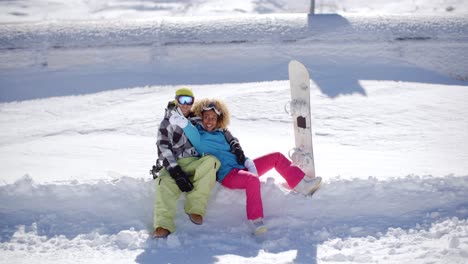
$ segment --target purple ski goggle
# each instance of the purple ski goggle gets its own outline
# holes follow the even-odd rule
[[[181,95],[183,96],[179,96],[178,95],[177,100],[180,105],[192,105],[194,101],[194,98],[190,96],[189,96]]]
[[[212,102],[210,103],[206,106],[203,107],[203,111],[205,111],[214,110],[217,115],[219,116],[223,113],[221,111],[216,108],[215,103]]]

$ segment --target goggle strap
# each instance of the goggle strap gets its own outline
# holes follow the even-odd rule
[[[205,111],[214,110],[217,115],[220,116],[222,114],[221,111],[220,111],[214,106],[207,106],[203,107],[204,112]]]

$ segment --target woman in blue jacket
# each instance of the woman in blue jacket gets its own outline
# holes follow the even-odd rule
[[[227,129],[230,119],[230,115],[227,107],[225,103],[218,99],[200,99],[193,105],[192,110],[197,117],[192,125],[186,118],[179,116],[175,116],[169,120],[170,122],[183,128],[185,134],[199,153],[213,155],[219,159],[221,164],[217,174],[217,180],[224,186],[231,189],[246,189],[246,205],[247,217],[251,224],[254,234],[258,235],[267,231],[267,227],[263,224],[263,209],[259,176],[261,176],[273,168],[285,179],[290,188],[305,195],[311,195],[320,185],[321,177],[315,177],[313,178],[305,177],[305,173],[282,154],[278,152],[268,154],[253,160],[246,158],[238,141]]]

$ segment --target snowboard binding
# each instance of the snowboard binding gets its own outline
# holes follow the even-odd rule
[[[297,100],[294,100],[287,102],[284,107],[285,112],[289,115],[292,116],[307,116],[309,113],[308,109],[308,105],[303,101]]]
[[[308,176],[315,176],[314,161],[312,154],[312,153],[305,152],[303,149],[297,148],[292,148],[288,153],[289,158],[292,160],[293,164],[294,164],[301,168]],[[312,173],[313,175],[308,175]]]

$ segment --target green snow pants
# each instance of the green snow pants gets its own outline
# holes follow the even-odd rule
[[[189,179],[193,183],[194,189],[186,194],[186,200],[184,209],[186,214],[198,214],[204,216],[211,191],[216,181],[216,173],[220,166],[219,160],[215,156],[208,155],[201,157],[191,157],[179,159],[177,162],[181,167],[183,171],[190,175]],[[171,233],[175,231],[175,226],[174,222],[176,211],[176,203],[182,193],[173,179],[165,169],[162,169],[156,181],[155,200],[153,223],[153,228],[162,227],[168,229]]]

